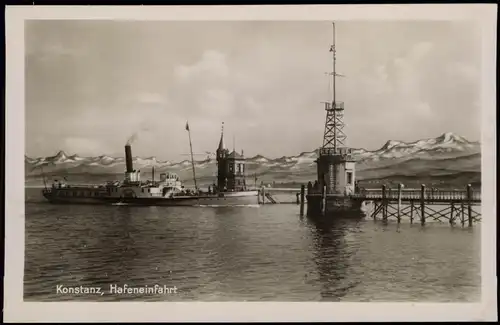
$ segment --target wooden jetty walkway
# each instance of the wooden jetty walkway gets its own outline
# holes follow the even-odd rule
[[[399,224],[403,217],[409,218],[412,224],[417,219],[423,226],[429,218],[434,221],[444,222],[445,221],[453,225],[458,221],[463,227],[466,223],[471,227],[473,223],[481,221],[481,211],[476,208],[481,206],[481,191],[473,190],[471,185],[467,185],[466,190],[446,190],[434,188],[427,188],[423,184],[420,189],[405,189],[403,184],[399,184],[397,188],[390,188],[384,185],[378,189],[360,189],[355,193],[344,196],[352,201],[371,202],[374,208],[367,215],[375,220],[379,217],[386,222],[390,218],[395,218]],[[303,215],[305,201],[305,186],[302,185],[299,197],[300,210],[300,214]],[[334,197],[336,194],[308,193],[308,196]]]
[[[259,189],[259,204],[266,204],[266,202],[272,204],[299,204],[300,202],[299,198],[300,192],[300,188],[291,188],[269,187],[262,187]],[[290,193],[289,198],[283,199],[281,198],[279,199],[275,196],[272,195],[277,193],[281,194],[286,193]]]
[[[378,215],[382,215],[382,220],[387,220],[392,217],[397,219],[398,223],[401,222],[401,218],[405,216],[410,218],[412,224],[417,217],[423,226],[428,218],[441,222],[446,221],[451,224],[455,224],[458,220],[463,227],[467,219],[468,226],[472,226],[473,223],[481,221],[481,213],[473,208],[481,205],[481,193],[477,191],[473,191],[469,184],[465,190],[444,190],[432,188],[426,189],[426,185],[422,185],[420,189],[404,189],[402,184],[399,184],[397,190],[389,189],[385,186],[378,190],[364,190],[360,194],[364,201],[371,201],[375,205],[370,217],[376,220]]]

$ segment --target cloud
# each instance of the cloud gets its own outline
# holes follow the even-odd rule
[[[163,96],[159,94],[155,93],[142,93],[137,96],[137,102],[141,104],[165,104],[168,100]]]
[[[360,105],[365,105],[374,109],[375,117],[368,122],[376,124],[389,117],[393,120],[397,118],[429,118],[433,113],[432,107],[426,98],[422,95],[421,86],[427,72],[425,68],[425,61],[433,48],[433,44],[428,42],[423,42],[413,45],[405,55],[395,58],[386,63],[378,64],[369,72],[361,78],[360,85],[353,85],[352,89],[362,89],[362,95],[351,98]]]
[[[63,59],[70,58],[80,57],[84,55],[85,51],[83,49],[69,46],[69,45],[58,42],[48,42],[50,43],[44,44],[37,48],[28,48],[27,53],[30,57],[40,61],[51,62]]]
[[[231,113],[234,108],[234,97],[231,92],[225,89],[217,88],[210,88],[203,91],[201,97],[200,95],[199,104],[203,109],[206,113],[212,116],[221,118],[225,117]]]
[[[257,98],[263,91],[254,86],[263,83],[261,75],[257,79],[249,72],[252,68],[235,61],[231,61],[227,54],[217,50],[208,50],[201,53],[199,59],[191,64],[180,65],[175,67],[173,84],[169,87],[167,95],[169,99],[168,107],[170,111],[183,115],[188,119],[210,119],[213,123],[231,119],[236,117],[241,118],[248,118],[255,117],[263,106]]]
[[[408,59],[414,62],[416,62],[420,60],[425,58],[430,53],[434,46],[433,43],[429,42],[420,42],[416,44],[415,44],[410,51],[408,57]]]
[[[468,81],[471,82],[477,81],[481,73],[477,67],[461,62],[453,61],[446,64],[446,71],[450,76],[450,77]]]
[[[419,103],[414,106],[415,114],[420,117],[427,118],[431,117],[433,114],[433,112],[429,104],[430,103],[422,102],[420,103]]]
[[[175,68],[174,73],[178,81],[187,82],[195,80],[205,79],[204,76],[209,80],[215,77],[225,78],[229,75],[229,71],[226,60],[226,55],[221,52],[213,50],[208,50],[203,52],[201,60],[192,65],[180,65]]]

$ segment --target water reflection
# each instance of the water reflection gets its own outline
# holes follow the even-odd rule
[[[350,258],[354,253],[354,247],[348,245],[346,238],[347,232],[352,231],[359,228],[359,221],[355,220],[339,220],[334,218],[322,219],[308,219],[313,238],[314,248],[314,261],[317,267],[320,288],[321,299],[325,301],[338,301],[361,282],[357,281],[352,281],[349,275],[349,262]]]

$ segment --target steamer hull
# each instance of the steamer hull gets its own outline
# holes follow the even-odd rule
[[[132,196],[128,197],[110,196],[71,197],[71,196],[57,195],[61,192],[57,191],[44,191],[43,195],[50,203],[57,204],[74,204],[113,205],[154,206],[232,206],[253,205],[258,204],[258,191],[250,191],[236,192],[220,193],[216,195],[178,196],[170,197],[148,197]]]
[[[129,205],[148,206],[236,206],[253,205],[258,204],[258,192],[249,191],[251,192],[231,193],[236,195],[219,196],[215,195],[199,196],[192,197],[188,196],[184,197],[166,198],[128,198],[123,200],[122,203]]]

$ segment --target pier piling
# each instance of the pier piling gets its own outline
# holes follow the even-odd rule
[[[425,193],[426,187],[425,189],[425,184],[422,184],[421,187],[421,195],[420,199],[421,207],[421,225],[425,225]]]
[[[303,216],[304,214],[304,209],[305,191],[305,185],[301,185],[300,198],[300,216]]]
[[[412,200],[410,203],[410,224],[413,224],[413,218],[414,220],[413,215],[414,205],[414,201]]]
[[[461,223],[462,227],[464,227],[465,221],[465,217],[464,204],[462,200],[460,204],[461,205],[460,209],[460,213]]]
[[[401,221],[401,195],[403,184],[399,183],[398,186],[398,194],[397,211],[397,220],[399,224]]]
[[[468,184],[467,187],[467,196],[468,214],[468,226],[471,227],[472,227],[472,221],[473,223],[472,216],[472,209],[471,205],[472,195],[472,189],[471,184]]]
[[[387,221],[387,200],[386,185],[383,185],[382,188],[382,205],[383,221]]]
[[[327,213],[327,199],[326,201],[327,193],[327,189],[326,185],[324,185],[322,191],[322,211],[323,215],[326,215]]]
[[[450,225],[453,225],[454,223],[454,217],[455,219],[454,215],[455,209],[454,202],[451,202],[451,206],[450,215],[449,221]]]

